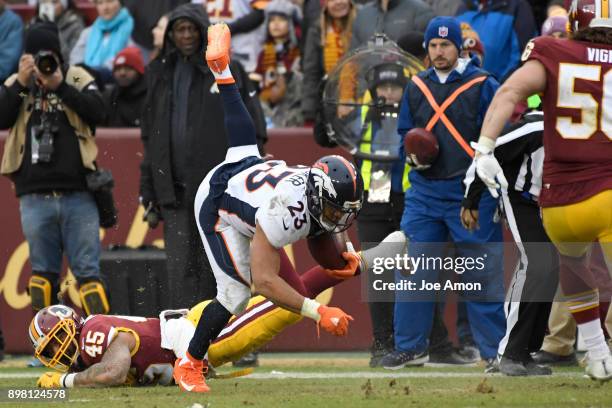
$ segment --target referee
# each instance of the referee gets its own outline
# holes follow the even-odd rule
[[[521,119],[507,128],[503,135],[497,140],[495,154],[502,167],[508,182],[508,191],[502,191],[503,207],[506,219],[520,253],[520,259],[515,271],[504,305],[507,318],[506,332],[498,347],[499,369],[503,374],[511,376],[548,375],[552,373],[549,367],[536,364],[529,353],[540,350],[544,338],[552,303],[558,283],[558,255],[544,230],[537,201],[541,187],[544,152],[542,140],[544,126],[542,111],[532,110],[523,115]],[[468,169],[465,180],[466,192],[462,205],[461,216],[463,226],[472,231],[478,226],[478,205],[484,185],[476,175],[474,164]]]

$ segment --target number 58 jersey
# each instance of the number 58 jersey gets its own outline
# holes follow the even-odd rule
[[[539,37],[528,43],[523,56],[523,60],[538,60],[546,69],[546,86],[543,98],[544,124],[544,149],[545,155],[542,191],[540,197],[540,206],[545,207],[571,204],[582,201],[604,190],[612,188],[612,47],[608,45],[549,37]]]
[[[268,161],[250,167],[234,175],[228,180],[226,189],[218,207],[219,218],[234,227],[242,234],[250,238],[254,235],[256,223],[260,225],[268,240],[274,247],[279,248],[297,241],[307,236],[310,230],[311,222],[307,207],[306,196],[306,186],[310,168],[301,166],[287,166],[284,161]]]

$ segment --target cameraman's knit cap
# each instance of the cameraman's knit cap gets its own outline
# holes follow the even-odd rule
[[[458,50],[462,50],[462,34],[459,22],[454,17],[440,16],[431,20],[428,25],[425,32],[425,41],[424,46],[427,50],[430,41],[437,38],[446,39],[452,42]]]
[[[61,59],[62,55],[57,25],[52,22],[39,22],[30,26],[26,33],[25,39],[24,50],[25,53],[34,55],[41,51],[52,51]]]
[[[369,87],[375,87],[382,84],[387,83],[395,84],[403,88],[407,85],[407,79],[405,75],[403,66],[396,63],[383,63],[374,67],[366,74],[366,78]]]

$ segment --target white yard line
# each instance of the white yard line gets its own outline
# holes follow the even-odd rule
[[[242,377],[238,378],[243,379],[266,380],[274,379],[332,379],[371,378],[481,378],[485,376],[491,376],[491,374],[478,373],[472,372],[467,373],[457,372],[422,372],[414,371],[408,372],[399,371],[379,372],[362,371],[352,372],[299,372],[275,371],[264,373],[255,373]],[[0,380],[5,379],[15,379],[38,378],[41,373],[0,373]],[[584,374],[581,372],[563,372],[559,373],[553,373],[552,377],[581,378]],[[501,374],[493,374],[492,376],[501,377]],[[549,376],[544,376],[540,378],[546,378]],[[531,379],[535,377],[525,377]]]
[[[372,372],[366,371],[333,373],[323,372],[295,372],[273,371],[269,373],[254,373],[244,377],[239,377],[246,379],[259,379],[263,380],[272,379],[337,379],[366,378],[481,378],[487,376],[497,376],[501,377],[501,374],[470,373],[452,372],[411,372],[401,371],[379,372]],[[563,372],[565,373],[556,373],[551,376],[555,377],[581,377],[584,373]]]

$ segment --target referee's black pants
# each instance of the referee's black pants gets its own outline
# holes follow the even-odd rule
[[[546,330],[551,307],[558,283],[559,268],[558,253],[549,239],[543,227],[538,204],[515,191],[508,191],[508,200],[504,199],[504,205],[507,221],[522,256],[516,269],[506,297],[505,308],[507,319],[506,333],[499,346],[498,353],[510,359],[525,362],[529,360],[529,353],[540,350]]]

